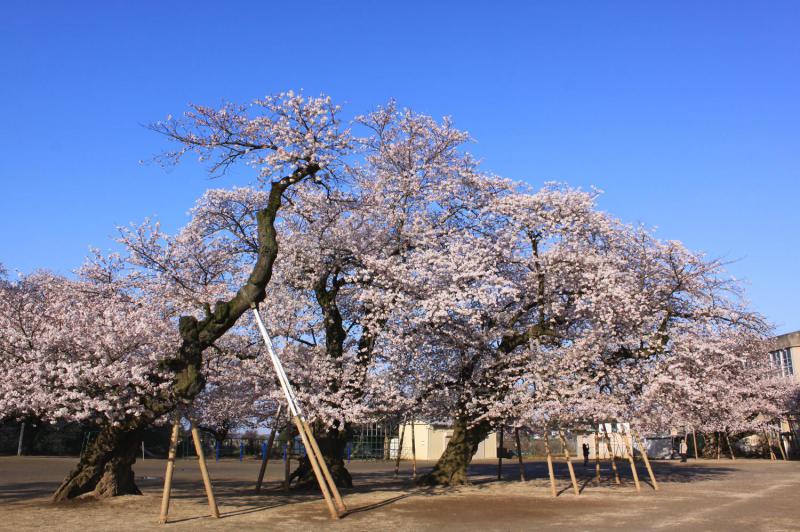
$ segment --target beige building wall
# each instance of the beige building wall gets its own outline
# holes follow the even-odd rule
[[[415,441],[416,455],[417,460],[438,460],[444,451],[449,440],[452,436],[452,429],[442,426],[438,426],[422,423],[415,423],[413,427]],[[473,458],[497,458],[497,433],[492,433],[480,444]],[[404,431],[401,452],[401,459],[408,460],[413,459],[411,434],[412,424],[407,424],[400,427],[400,431]]]
[[[611,432],[608,440],[602,435],[597,442],[599,449],[599,455],[601,459],[608,459],[610,456],[608,449],[610,443],[611,449],[615,457],[627,457],[628,449],[632,449],[633,442],[630,434],[623,434],[619,432]],[[589,445],[589,455],[590,459],[596,458],[595,445],[596,434],[592,433],[590,434],[580,434],[576,436],[576,451],[579,459],[583,459],[582,446],[585,442]],[[628,430],[627,427],[621,430]]]
[[[777,351],[786,351],[790,354],[791,366],[786,368],[784,360],[781,356],[780,369],[788,373],[791,369],[791,374],[796,382],[800,382],[800,331],[796,331],[791,333],[786,334],[775,337]]]

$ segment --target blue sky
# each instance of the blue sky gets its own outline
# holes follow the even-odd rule
[[[188,102],[242,101],[291,88],[331,94],[351,115],[366,111],[394,96],[401,105],[438,116],[450,115],[477,140],[471,148],[492,172],[538,185],[550,179],[605,190],[600,206],[627,221],[656,226],[661,237],[682,240],[691,248],[736,261],[729,270],[747,281],[751,303],[777,324],[779,332],[800,329],[798,268],[800,247],[800,2],[621,2],[617,1],[487,2],[235,2],[140,2],[7,2],[0,17],[0,180],[0,261],[10,269],[25,271],[43,267],[66,273],[81,263],[89,245],[111,248],[116,226],[157,214],[169,230],[180,226],[196,197],[208,186],[229,186],[248,180],[247,175],[208,181],[202,167],[189,161],[168,172],[154,164],[142,164],[165,147],[164,140],[141,125],[184,110]]]

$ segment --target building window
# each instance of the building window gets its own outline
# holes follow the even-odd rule
[[[789,348],[782,349],[770,353],[771,362],[777,373],[782,376],[792,376],[794,373],[792,361],[791,352]]]

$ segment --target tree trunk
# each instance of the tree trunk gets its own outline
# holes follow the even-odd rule
[[[431,472],[418,479],[417,485],[428,485],[451,486],[467,483],[467,469],[479,445],[490,434],[491,428],[488,423],[481,423],[475,426],[469,426],[467,420],[456,417],[454,421],[452,436],[446,448]]]
[[[119,426],[106,425],[84,453],[76,467],[69,473],[53,496],[53,501],[61,501],[87,494],[100,498],[122,495],[141,494],[135,482],[132,467],[136,460],[141,444],[143,431],[147,424],[141,419],[137,418]]]
[[[344,456],[348,438],[349,428],[343,430],[333,427],[322,429],[315,424],[314,430],[318,445],[335,483],[340,488],[353,488],[352,478],[345,465]],[[292,478],[297,478],[296,487],[302,489],[320,489],[315,476],[307,452],[299,461],[298,467],[292,474]]]

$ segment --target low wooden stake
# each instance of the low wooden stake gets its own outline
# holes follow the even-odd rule
[[[218,507],[216,502],[207,468],[205,457],[200,438],[198,429],[192,423],[191,428],[192,436],[204,485],[210,510],[213,517],[218,518],[220,517]]]
[[[179,421],[176,421],[172,429],[169,446],[167,462],[162,499],[160,514],[159,523],[163,524],[167,523],[170,500],[171,492],[171,487],[174,469],[174,464],[176,456],[178,438],[179,434]]]
[[[525,480],[524,465],[522,456],[520,436],[519,433],[519,427],[515,427],[515,441],[519,464],[520,474],[520,480],[524,482]]]
[[[546,427],[544,432],[546,456],[549,476],[552,496],[555,497],[557,496],[556,482],[555,481],[551,451],[549,443],[548,429]]]
[[[643,442],[636,431],[631,431],[636,440],[636,442],[639,446],[641,450],[642,457],[645,464],[654,489],[654,490],[658,491],[659,487],[647,455],[646,449],[643,444]]]
[[[570,456],[567,446],[565,438],[560,427],[558,430],[559,436],[563,449],[564,456],[566,460],[573,488],[576,495],[580,495],[580,491],[577,482],[573,467]]]

